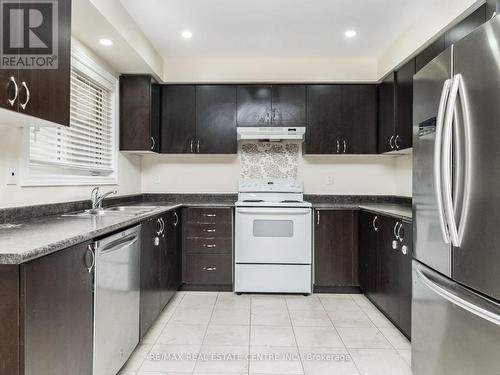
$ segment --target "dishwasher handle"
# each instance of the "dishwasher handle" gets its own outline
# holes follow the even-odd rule
[[[113,252],[118,251],[124,248],[131,246],[136,243],[138,242],[139,236],[136,234],[132,234],[134,235],[127,236],[115,241],[111,242],[100,248],[97,246],[96,248],[99,256],[102,255]]]

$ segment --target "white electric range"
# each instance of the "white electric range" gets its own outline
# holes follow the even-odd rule
[[[312,212],[311,203],[303,201],[303,184],[293,179],[272,179],[266,180],[244,179],[239,182],[239,191],[235,217],[235,292],[290,293],[297,293],[308,294],[312,292]]]

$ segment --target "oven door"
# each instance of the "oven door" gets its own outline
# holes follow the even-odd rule
[[[256,264],[263,263],[286,264],[311,264],[312,242],[311,208],[307,208],[247,207],[240,207],[236,209],[235,231],[235,263],[247,263]]]

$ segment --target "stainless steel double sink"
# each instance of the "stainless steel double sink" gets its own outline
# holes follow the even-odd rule
[[[136,205],[132,206],[120,206],[105,208],[92,209],[88,209],[83,211],[65,214],[62,216],[90,217],[105,216],[136,216],[144,214],[154,210],[159,207],[155,206],[141,206]]]

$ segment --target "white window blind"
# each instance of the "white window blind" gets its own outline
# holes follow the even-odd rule
[[[114,139],[115,135],[113,109],[113,92],[73,66],[71,70],[70,119],[70,127],[31,127],[29,133],[29,166],[38,166],[42,168],[52,168],[56,167],[64,170],[62,174],[67,175],[73,172],[77,175],[105,176],[114,172],[115,165],[114,156]]]

